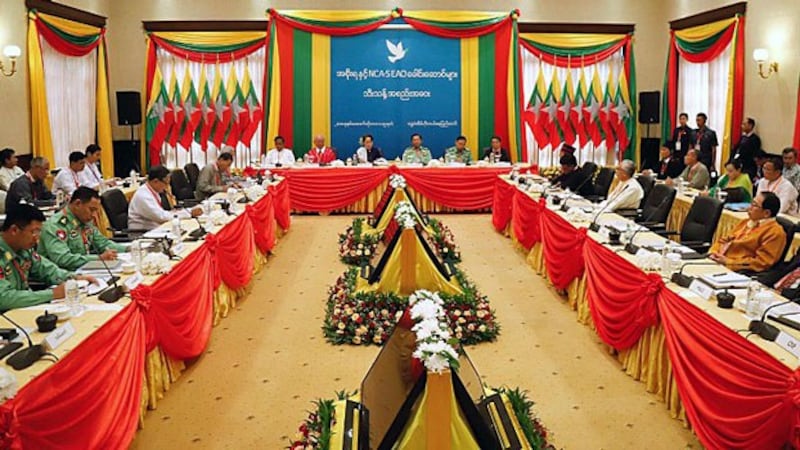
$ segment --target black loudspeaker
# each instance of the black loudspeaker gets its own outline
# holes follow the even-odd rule
[[[141,124],[141,100],[140,93],[135,91],[118,91],[116,94],[117,107],[118,123],[121,126]]]
[[[642,124],[654,124],[660,122],[660,91],[639,92],[639,112],[638,121]]]
[[[123,178],[128,176],[132,169],[142,174],[140,167],[140,141],[136,140],[120,140],[113,142],[114,156],[114,171],[115,177]]]
[[[641,142],[640,146],[641,152],[641,170],[647,169],[658,170],[660,158],[659,152],[660,148],[660,140],[657,138],[641,138]]]

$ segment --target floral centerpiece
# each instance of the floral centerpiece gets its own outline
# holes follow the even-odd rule
[[[441,222],[431,217],[429,225],[433,232],[430,239],[434,250],[442,260],[456,263],[461,262],[461,255],[460,251],[455,243],[455,239],[451,230]]]
[[[545,178],[550,179],[556,178],[560,173],[560,167],[556,167],[554,166],[552,167],[540,168],[540,175]]]
[[[381,239],[381,235],[376,233],[363,233],[365,218],[356,218],[348,229],[344,233],[339,235],[339,255],[342,262],[351,265],[360,265],[368,263],[374,254],[377,246]]]
[[[343,274],[329,290],[323,332],[328,341],[337,345],[345,344],[360,345],[382,345],[388,338],[397,322],[410,303],[409,298],[391,293],[369,292],[355,292],[355,285],[359,272],[359,268],[351,268]],[[500,331],[500,327],[485,295],[479,292],[474,284],[461,272],[456,270],[455,276],[462,287],[463,292],[455,295],[441,293],[437,295],[441,298],[449,333],[463,345],[469,345],[495,340]]]
[[[404,189],[407,185],[405,177],[399,174],[392,174],[389,178],[389,183],[392,188],[397,189]]]
[[[458,344],[458,340],[451,340],[451,334],[447,321],[447,316],[444,309],[444,302],[438,294],[425,290],[419,290],[409,296],[410,316],[416,322],[412,329],[416,336],[417,347],[412,356],[421,361],[427,370],[437,373],[441,373],[451,368],[458,370],[458,354],[453,346]]]
[[[395,206],[395,215],[394,217],[398,224],[400,226],[404,228],[415,228],[417,221],[417,217],[415,208],[409,201],[400,201]]]

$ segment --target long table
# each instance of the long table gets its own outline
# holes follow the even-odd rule
[[[184,362],[200,355],[207,345],[212,328],[246,293],[253,274],[264,265],[277,240],[291,226],[287,184],[279,181],[270,186],[266,195],[252,204],[233,206],[240,209],[237,216],[224,225],[207,227],[209,233],[202,242],[186,243],[179,262],[174,262],[171,271],[163,275],[149,276],[124,299],[110,306],[90,297],[84,303],[88,309],[82,316],[69,320],[77,333],[52,352],[61,359],[55,364],[43,360],[20,372],[14,372],[20,387],[15,397],[0,405],[0,448],[88,448],[121,449],[128,447],[146,410],[155,408],[157,402],[184,369]],[[47,306],[40,306],[11,311],[7,314],[24,326],[31,326]],[[182,228],[190,231],[197,226],[194,220],[182,222]],[[45,336],[35,331],[30,337],[39,342]]]
[[[673,417],[685,419],[706,448],[782,448],[785,443],[798,447],[800,436],[795,431],[800,424],[800,375],[797,358],[775,344],[756,337],[746,338],[736,331],[747,329],[749,322],[739,310],[721,310],[716,304],[638,267],[633,257],[605,244],[602,235],[587,230],[587,223],[570,223],[564,213],[549,209],[543,200],[520,190],[505,177],[496,180],[492,222],[496,230],[511,237],[516,247],[526,254],[528,263],[558,289],[566,291],[570,306],[577,311],[579,321],[594,328],[599,336],[615,353],[624,370],[632,377],[645,383],[646,389],[664,401]],[[685,272],[694,275],[725,270],[718,266],[686,267]],[[663,238],[648,232],[637,234],[636,243],[663,242]],[[624,220],[614,214],[603,214],[599,222]],[[800,336],[794,329],[780,328],[794,337]]]
[[[399,174],[406,179],[410,196],[420,210],[427,213],[488,211],[492,204],[493,185],[497,175],[511,172],[511,167],[486,166],[446,167],[407,167],[392,165],[385,167],[295,167],[271,170],[287,178],[289,186],[292,210],[297,212],[340,213],[369,213],[373,212],[383,193],[387,189],[390,175]]]

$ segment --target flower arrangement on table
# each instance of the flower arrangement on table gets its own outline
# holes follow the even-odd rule
[[[444,302],[438,294],[425,290],[418,290],[409,297],[410,317],[417,322],[411,329],[415,334],[417,347],[413,353],[413,357],[419,360],[429,372],[441,373],[451,368],[457,370],[459,366],[458,354],[453,345],[458,345],[458,339],[452,339],[444,307]]]
[[[247,198],[252,201],[255,201],[263,197],[267,193],[266,189],[262,186],[258,184],[254,184],[244,189],[244,192]]]
[[[409,298],[391,293],[369,292],[355,292],[356,279],[359,275],[359,268],[349,268],[329,290],[323,330],[326,339],[333,344],[372,345],[382,345],[388,338],[397,322],[409,304]],[[470,345],[495,340],[499,333],[500,327],[496,320],[494,311],[490,307],[488,300],[462,272],[457,269],[454,275],[462,286],[463,292],[455,295],[438,294],[442,301],[442,307],[446,315],[448,332],[463,345]]]
[[[293,450],[329,449],[332,432],[332,427],[335,423],[335,400],[331,399],[319,399],[313,402],[315,408],[300,425],[296,434],[286,449]],[[339,400],[344,400],[349,395],[344,392],[340,392],[336,394]]]
[[[365,218],[356,218],[348,229],[343,233],[339,235],[339,254],[341,261],[346,264],[359,266],[363,264],[369,263],[381,239],[381,234],[375,233],[363,233]]]
[[[415,228],[417,221],[417,214],[413,205],[407,201],[400,201],[395,206],[394,217],[398,224],[400,226],[404,228]]]
[[[406,188],[407,184],[405,177],[399,174],[393,174],[389,176],[389,184],[392,188],[397,189],[402,189]]]
[[[456,263],[461,262],[461,255],[460,251],[455,243],[455,239],[451,230],[441,222],[433,218],[429,219],[429,225],[433,232],[431,236],[431,243],[434,250],[442,260]]]
[[[553,167],[540,168],[540,175],[545,178],[550,179],[552,179],[560,175],[560,167],[553,166]]]

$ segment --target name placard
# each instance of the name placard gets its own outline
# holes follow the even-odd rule
[[[800,341],[791,335],[782,331],[781,331],[776,338],[775,342],[782,348],[793,354],[795,357],[800,358]]]
[[[141,272],[137,271],[137,272],[126,279],[124,283],[125,286],[129,291],[135,289],[144,280],[144,276]]]
[[[47,348],[51,350],[55,350],[75,334],[75,330],[71,322],[67,322],[49,333],[44,339],[44,343]]]
[[[702,282],[698,279],[694,279],[691,283],[688,288],[692,292],[696,294],[702,298],[706,300],[710,299],[715,293],[714,289],[710,286]]]

